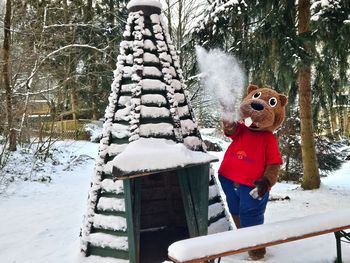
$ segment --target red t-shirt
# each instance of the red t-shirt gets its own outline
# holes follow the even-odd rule
[[[219,174],[238,183],[254,187],[253,182],[262,178],[266,165],[278,164],[282,164],[282,159],[280,154],[277,140],[273,133],[268,131],[253,131],[249,129],[242,123],[237,123],[237,125],[235,133],[229,137],[233,140],[226,152],[223,160],[219,169]]]

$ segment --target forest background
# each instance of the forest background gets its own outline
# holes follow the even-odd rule
[[[349,102],[350,85],[349,79],[350,47],[350,2],[345,0],[301,0],[297,1],[283,0],[248,1],[240,0],[163,0],[162,4],[168,25],[168,30],[176,45],[189,94],[200,127],[220,129],[220,114],[215,100],[201,84],[194,48],[197,44],[208,49],[219,48],[239,59],[245,69],[249,82],[273,88],[289,96],[285,125],[277,132],[285,164],[280,179],[285,180],[301,181],[304,189],[319,188],[321,177],[338,168],[346,157],[338,149],[349,142],[350,129]],[[72,130],[74,139],[85,138],[86,127],[94,121],[103,118],[108,99],[120,43],[122,39],[127,16],[126,1],[112,0],[20,0],[1,0],[0,5],[0,44],[0,75],[0,181],[6,179],[1,175],[12,152],[20,148],[35,148],[32,154],[41,159],[51,158],[50,147],[57,138],[62,138],[63,131]]]

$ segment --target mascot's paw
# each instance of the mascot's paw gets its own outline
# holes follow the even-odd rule
[[[229,121],[225,120],[223,120],[223,125],[224,133],[228,136],[232,136],[230,135],[234,134],[236,127],[236,123],[234,122]]]
[[[263,197],[270,187],[271,186],[269,180],[265,177],[263,177],[263,178],[254,182],[254,184],[257,188],[259,197]]]

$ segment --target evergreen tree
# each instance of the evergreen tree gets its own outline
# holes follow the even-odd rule
[[[288,94],[290,106],[293,106],[297,95],[297,66],[301,58],[305,56],[305,52],[303,48],[303,39],[307,38],[309,42],[313,42],[312,54],[315,58],[312,62],[313,67],[320,70],[314,70],[313,86],[315,99],[313,102],[320,102],[319,106],[315,103],[314,112],[319,113],[320,105],[333,105],[339,98],[338,93],[345,87],[347,80],[346,71],[349,67],[348,61],[349,53],[349,27],[347,15],[350,11],[348,2],[343,0],[331,0],[327,6],[324,1],[315,1],[311,8],[313,14],[311,24],[310,33],[299,36],[297,32],[297,12],[295,3],[287,0],[279,1],[275,0],[263,1],[239,1],[215,0],[205,10],[204,14],[199,23],[193,31],[192,48],[196,43],[208,48],[217,47],[223,49],[239,58],[246,68],[250,81],[259,84],[273,87]],[[326,80],[334,80],[331,85]],[[325,98],[317,97],[327,95]],[[195,74],[196,69],[191,73]],[[328,101],[324,104],[324,99]]]
[[[314,115],[319,118],[314,118],[314,123],[317,128],[319,123],[323,123],[329,131],[329,134],[335,135],[337,126],[342,127],[337,135],[349,137],[349,129],[343,121],[349,117],[349,113],[343,106],[348,104],[347,96],[343,96],[345,89],[349,83],[347,71],[349,68],[350,42],[350,27],[348,15],[350,12],[350,5],[349,1],[332,0],[326,4],[321,1],[316,1],[312,6],[311,26],[316,44],[316,58],[314,59],[315,75],[313,85],[313,90],[315,98],[314,103]],[[337,125],[336,115],[341,116],[339,125]],[[317,119],[323,122],[316,121]],[[322,109],[324,114],[322,115]]]
[[[295,25],[296,15],[296,9],[294,3],[290,1],[239,1],[235,2],[229,1],[221,1],[217,0],[210,5],[201,23],[194,29],[192,45],[198,44],[208,48],[213,48],[218,47],[236,56],[244,65],[250,81],[259,85],[263,85],[276,88],[277,90],[288,94],[290,103],[293,104],[295,98],[297,93],[297,86],[295,74],[298,57],[299,49],[298,43],[296,43],[296,30]]]
[[[345,96],[341,96],[347,82],[346,72],[349,67],[349,25],[348,21],[349,7],[348,1],[341,0],[323,1],[315,1],[305,9],[300,7],[305,1],[298,2],[298,6],[292,1],[283,0],[255,1],[238,1],[214,0],[207,8],[200,23],[193,32],[193,46],[197,43],[207,48],[219,47],[238,57],[246,68],[250,81],[260,85],[272,87],[289,95],[289,110],[297,107],[296,102],[299,98],[302,127],[301,134],[309,133],[309,137],[306,141],[311,143],[307,148],[315,148],[312,142],[313,124],[320,130],[328,127],[329,131],[334,133],[336,115],[341,116],[340,121],[344,122],[343,127],[346,127],[347,112],[334,105],[344,105]],[[315,187],[318,187],[317,163],[316,158],[305,157],[305,166],[312,164],[315,177]],[[305,32],[301,31],[297,26],[305,18],[310,19],[310,11],[312,11],[312,21],[306,21],[308,26]],[[321,112],[325,117],[326,121],[320,122]],[[287,108],[287,119],[290,116]],[[311,155],[315,157],[314,149]],[[298,89],[298,86],[307,88]],[[305,17],[303,10],[307,12]],[[345,128],[343,134],[347,134]]]

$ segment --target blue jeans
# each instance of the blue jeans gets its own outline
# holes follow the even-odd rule
[[[247,227],[262,224],[264,223],[264,215],[269,196],[269,191],[260,199],[261,200],[252,198],[249,193],[253,188],[242,184],[235,186],[234,182],[228,179],[223,176],[219,175],[219,180],[221,184],[223,190],[226,196],[227,203],[231,214],[240,218],[241,227]]]

